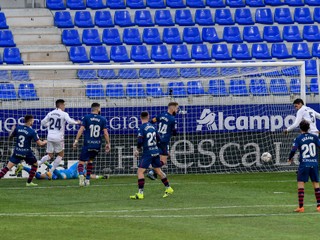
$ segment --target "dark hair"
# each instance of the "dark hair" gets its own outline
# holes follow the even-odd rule
[[[150,114],[146,111],[142,111],[140,115],[141,118],[144,119],[148,117],[149,115]]]
[[[92,103],[91,108],[96,108],[100,107],[100,104],[95,102],[96,103]]]
[[[178,103],[176,102],[169,102],[168,107],[173,106],[178,106]]]
[[[57,99],[55,103],[57,108],[61,107],[59,106],[61,105],[65,103],[66,102],[62,99],[58,99],[58,101]]]
[[[302,120],[299,125],[300,129],[304,132],[308,132],[308,131],[310,127],[310,123],[308,121],[304,120]]]
[[[33,115],[27,114],[26,116],[25,114],[24,120],[26,124],[28,122],[32,119],[34,119]]]
[[[304,101],[302,99],[298,98],[299,99],[295,99],[293,103],[294,104],[300,104],[304,105]]]

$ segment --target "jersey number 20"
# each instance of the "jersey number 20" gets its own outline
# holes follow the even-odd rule
[[[301,147],[302,152],[303,150],[302,154],[302,157],[305,158],[315,157],[317,152],[316,145],[313,143],[309,143],[311,144],[303,144]]]

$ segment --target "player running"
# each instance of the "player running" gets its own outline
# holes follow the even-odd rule
[[[79,186],[90,186],[90,178],[93,168],[93,161],[99,152],[101,148],[102,140],[102,134],[104,137],[106,142],[105,149],[107,153],[111,151],[110,140],[106,125],[107,123],[106,119],[100,115],[101,109],[99,103],[92,103],[91,108],[92,113],[87,115],[83,118],[82,125],[77,134],[76,138],[72,147],[76,148],[79,140],[84,132],[84,141],[83,145],[79,159],[78,169],[79,175]],[[84,174],[84,166],[86,162],[86,169],[87,173],[85,178]]]
[[[170,140],[171,136],[175,136],[177,133],[177,124],[175,118],[179,108],[179,106],[177,102],[170,102],[168,105],[168,111],[161,114],[151,120],[151,123],[158,123],[158,132],[160,136],[159,151],[160,149],[160,159],[161,167],[166,164],[167,164],[167,160],[169,155],[169,148]],[[147,175],[150,179],[154,180],[158,177],[154,170],[150,170]]]
[[[75,121],[74,119],[70,118],[69,114],[65,112],[65,101],[62,99],[57,99],[55,105],[56,103],[56,109],[48,113],[45,118],[41,122],[41,126],[48,126],[48,133],[47,138],[48,142],[47,147],[47,153],[38,163],[39,166],[44,163],[53,158],[55,152],[57,156],[53,162],[50,172],[52,174],[57,167],[58,167],[64,156],[64,144],[65,126],[67,121],[70,124],[80,124],[80,121]]]
[[[14,166],[18,164],[23,160],[25,160],[27,164],[31,165],[31,169],[30,172],[29,177],[26,184],[27,187],[32,186],[38,186],[34,183],[32,181],[36,173],[38,166],[37,161],[32,151],[31,147],[32,141],[36,142],[38,146],[43,146],[48,142],[45,140],[41,141],[35,131],[31,126],[33,125],[34,121],[34,117],[31,115],[26,115],[24,118],[25,124],[23,125],[13,126],[12,130],[9,136],[9,140],[16,136],[16,140],[13,155],[10,157],[9,162],[6,167],[3,168],[0,172],[0,179]]]
[[[160,176],[162,181],[165,186],[165,193],[163,196],[164,198],[167,197],[175,191],[170,187],[170,186],[165,173],[162,172],[161,168],[161,164],[159,154],[159,149],[157,145],[157,140],[160,140],[159,136],[156,130],[153,125],[149,121],[149,112],[141,112],[141,116],[140,114],[142,124],[139,128],[138,131],[137,150],[135,151],[135,155],[137,158],[142,147],[143,148],[143,152],[140,160],[138,169],[137,173],[138,177],[138,186],[139,192],[129,198],[134,199],[144,199],[144,183],[145,185],[144,172],[151,164],[155,172]]]
[[[300,152],[299,165],[297,177],[298,187],[298,193],[299,207],[294,211],[300,213],[304,212],[304,190],[305,182],[308,182],[309,176],[311,180],[314,188],[317,204],[317,211],[320,212],[320,192],[319,183],[318,160],[318,155],[317,148],[320,147],[320,141],[318,137],[308,132],[310,129],[310,123],[303,119],[300,123],[301,136],[300,134],[294,141],[292,149],[290,153],[288,162],[292,163],[294,154],[298,149]]]

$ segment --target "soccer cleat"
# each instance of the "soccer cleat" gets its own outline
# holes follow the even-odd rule
[[[145,199],[144,198],[144,194],[142,193],[137,193],[134,195],[130,196],[130,199],[139,200]]]
[[[79,175],[79,186],[81,187],[85,186],[85,180],[84,175]]]
[[[301,207],[299,207],[295,209],[294,212],[303,213],[304,211],[304,207],[299,208]]]
[[[174,190],[173,191],[172,187],[168,187],[170,188],[166,188],[165,193],[163,196],[163,198],[165,198],[172,194],[173,194]]]
[[[27,181],[26,186],[29,187],[34,187],[39,185],[32,182],[28,183]]]
[[[84,183],[85,185],[86,186],[90,186],[90,180],[86,179]]]
[[[147,177],[152,180],[156,180],[157,176],[157,174],[153,171],[155,170],[151,170],[147,173]]]
[[[318,212],[320,212],[320,206],[318,206],[317,209]]]
[[[45,173],[48,178],[48,180],[52,180],[52,173],[51,172],[47,172]]]
[[[17,174],[20,173],[23,169],[23,165],[22,164],[18,164],[15,171],[15,175],[19,175]]]

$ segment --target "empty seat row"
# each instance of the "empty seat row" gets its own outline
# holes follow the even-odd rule
[[[35,87],[33,83],[21,84],[19,84],[18,93],[18,95],[15,89],[14,84],[10,83],[0,83],[0,100],[4,101],[9,100],[19,100],[17,99],[26,100],[39,100]]]
[[[1,82],[6,81],[14,80],[15,81],[28,81],[30,80],[29,71],[25,70],[12,70],[11,73],[9,71],[5,70],[0,70],[0,80]]]
[[[22,60],[19,48],[13,47],[5,47],[3,53],[3,60],[2,60],[0,55],[0,64],[6,63],[7,64],[23,64],[23,60]]]

